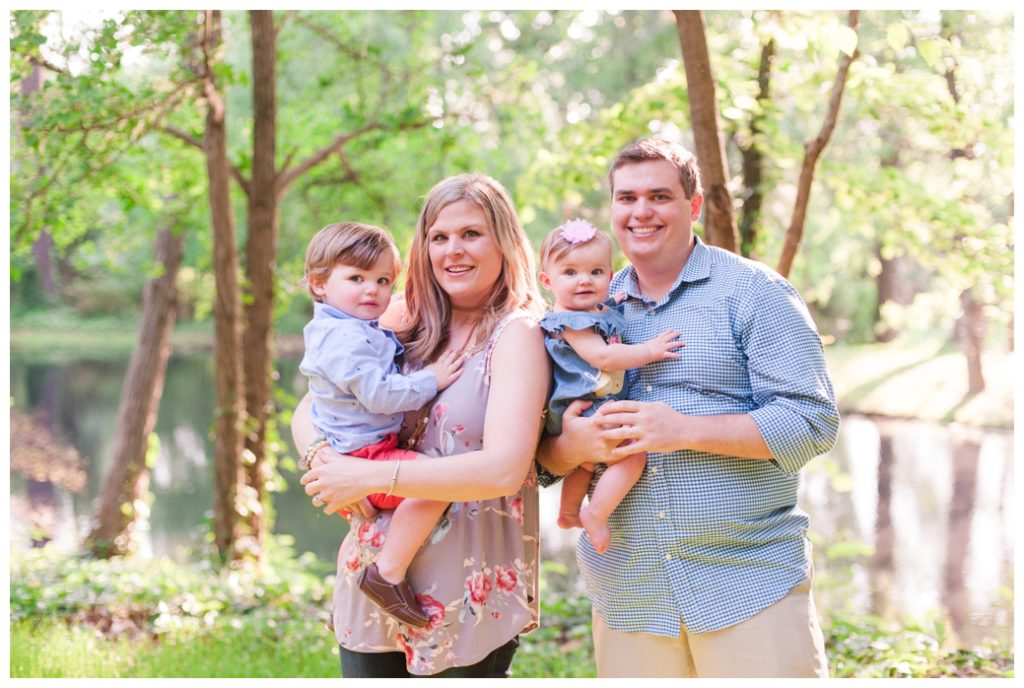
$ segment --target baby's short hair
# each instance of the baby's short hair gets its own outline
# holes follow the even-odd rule
[[[587,240],[574,242],[567,240],[564,231],[568,224],[578,222],[574,220],[558,226],[547,235],[541,244],[540,253],[540,265],[542,270],[547,268],[550,261],[558,261],[570,254],[574,249],[589,245],[594,241],[607,247],[610,259],[614,250],[610,237],[604,232],[594,229],[593,237]]]
[[[396,276],[401,268],[401,259],[396,244],[385,229],[372,225],[353,222],[342,222],[328,225],[319,230],[310,241],[306,252],[303,282],[313,299],[319,302],[320,298],[312,291],[310,280],[324,281],[328,278],[332,269],[339,264],[352,266],[362,269],[370,269],[382,256],[390,253],[393,259],[393,271]]]

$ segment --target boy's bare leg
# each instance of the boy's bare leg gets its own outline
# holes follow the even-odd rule
[[[580,510],[579,518],[597,553],[602,554],[607,551],[611,536],[607,521],[610,515],[640,478],[646,463],[646,453],[639,453],[630,456],[618,463],[608,466],[598,481],[586,507]]]
[[[592,470],[580,466],[579,468],[564,478],[562,484],[560,500],[559,515],[557,519],[557,524],[560,528],[567,529],[584,526],[580,520],[580,511],[584,498],[587,493],[592,475]]]
[[[385,580],[393,584],[397,584],[404,580],[409,566],[437,523],[449,503],[422,499],[406,499],[394,509],[386,540],[376,561],[378,571]]]

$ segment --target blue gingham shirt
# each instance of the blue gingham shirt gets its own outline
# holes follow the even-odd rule
[[[430,370],[422,370],[402,375],[394,359],[405,350],[392,331],[379,326],[378,321],[361,320],[318,301],[314,306],[314,316],[304,329],[305,354],[300,364],[300,371],[309,378],[309,388],[312,399],[311,417],[318,431],[324,434],[334,449],[343,453],[379,442],[388,434],[399,432],[405,411],[420,409],[437,394],[436,377]]]
[[[650,454],[642,477],[609,519],[613,542],[604,555],[596,554],[586,536],[580,538],[577,554],[579,567],[595,609],[613,630],[678,636],[681,621],[690,634],[723,629],[747,619],[781,599],[809,573],[808,517],[796,506],[800,469],[806,462],[834,446],[840,421],[817,330],[799,294],[785,279],[765,266],[703,243],[698,239],[674,286],[656,303],[640,293],[633,267],[622,270],[612,282],[610,293],[626,292],[624,343],[644,343],[666,329],[678,330],[686,346],[677,350],[681,358],[656,362],[627,373],[628,399],[646,402],[663,402],[686,415],[750,414],[772,453],[773,460],[752,460],[688,450]]]

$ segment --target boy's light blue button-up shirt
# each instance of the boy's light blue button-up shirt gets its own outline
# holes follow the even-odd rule
[[[681,332],[680,359],[652,363],[627,373],[627,399],[646,402],[663,402],[684,415],[751,414],[772,452],[773,460],[751,460],[692,451],[650,453],[643,476],[610,518],[612,543],[605,555],[596,554],[586,536],[580,539],[577,560],[594,607],[613,630],[678,636],[681,621],[689,633],[704,633],[737,624],[778,601],[809,574],[808,517],[796,506],[800,468],[810,459],[829,450],[837,438],[839,419],[819,337],[802,298],[784,278],[762,265],[717,248],[707,247],[698,239],[675,284],[658,303],[640,294],[632,266],[616,275],[609,293],[626,292],[624,343],[645,342],[668,328]]]
[[[421,408],[437,394],[436,378],[432,372],[424,369],[407,375],[402,375],[394,359],[405,350],[392,331],[380,327],[377,322],[358,319],[323,303],[314,303],[314,318],[304,328],[305,354],[299,370],[309,378],[309,388],[313,399],[312,418],[315,425],[327,438],[336,451],[346,452],[379,442],[388,434],[397,433],[401,426],[404,412]]]

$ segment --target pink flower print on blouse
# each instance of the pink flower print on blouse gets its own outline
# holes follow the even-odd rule
[[[434,407],[432,411],[433,420],[435,424],[439,423],[445,414],[448,410],[448,405],[442,402],[438,402]]]
[[[485,604],[490,595],[492,588],[492,583],[489,575],[483,571],[474,571],[466,580],[467,599],[475,614]]]
[[[523,498],[517,495],[509,500],[508,504],[511,516],[515,519],[518,524],[522,525],[524,517],[523,514]]]
[[[517,572],[513,569],[499,565],[495,567],[494,572],[495,582],[499,590],[508,593],[514,592],[518,582],[519,576]]]
[[[359,548],[353,548],[353,549],[349,557],[345,562],[345,566],[349,571],[354,572],[358,571],[361,565],[361,560]]]
[[[357,531],[357,536],[359,544],[363,546],[370,546],[376,548],[382,547],[385,539],[384,533],[377,530],[374,521],[363,521],[360,525]]]
[[[429,624],[423,628],[418,628],[408,627],[408,636],[413,639],[419,639],[429,634],[442,625],[446,616],[446,611],[444,606],[439,600],[428,594],[416,594],[416,600],[425,614],[430,618]]]

